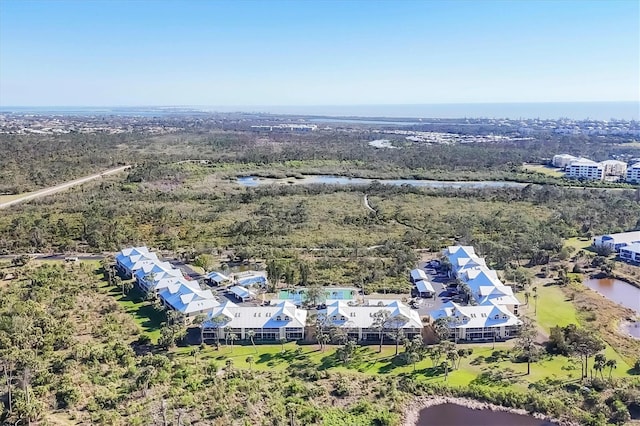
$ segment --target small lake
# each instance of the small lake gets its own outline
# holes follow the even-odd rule
[[[593,290],[601,294],[612,301],[635,311],[640,315],[640,290],[628,283],[617,279],[609,278],[591,278],[584,281],[584,284]],[[640,339],[640,321],[630,322],[624,321],[621,327],[622,330],[635,338]]]
[[[635,311],[640,315],[640,289],[635,287],[628,283],[617,279],[609,278],[591,278],[584,281],[584,284],[593,290],[601,294],[612,301]]]
[[[415,426],[521,426],[555,426],[555,424],[529,416],[500,411],[494,411],[486,409],[479,410],[473,409],[450,403],[446,403],[425,408],[420,411],[419,418]]]
[[[512,188],[522,188],[529,184],[524,183],[503,181],[448,181],[399,179],[395,180],[355,178],[327,175],[315,175],[311,176],[307,176],[301,179],[292,178],[276,179],[253,176],[237,177],[237,183],[243,186],[252,187],[261,185],[278,184],[317,184],[340,185],[368,185],[378,181],[380,184],[397,186],[406,185],[418,187],[443,188],[488,188],[486,187],[499,188],[503,187]]]

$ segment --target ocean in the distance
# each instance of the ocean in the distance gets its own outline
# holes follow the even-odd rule
[[[423,104],[393,105],[347,105],[325,106],[275,106],[253,107],[236,107],[235,111],[265,112],[277,114],[288,114],[345,117],[412,118],[467,118],[552,119],[566,118],[580,120],[584,119],[607,120],[615,119],[634,120],[640,120],[640,102],[555,102],[553,103],[483,103],[461,104]],[[208,109],[215,110],[215,106]],[[227,111],[234,110],[226,108]]]
[[[552,103],[502,103],[438,104],[354,105],[286,106],[176,106],[106,107],[22,107],[0,106],[0,112],[72,115],[131,115],[148,116],[191,115],[206,112],[219,112],[223,113],[236,112],[281,114],[340,117],[415,118],[470,118],[553,119],[566,118],[580,120],[584,119],[607,120],[615,119],[640,120],[640,102],[554,102]]]

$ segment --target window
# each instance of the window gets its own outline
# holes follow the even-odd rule
[[[238,311],[237,314],[236,312],[234,316],[237,318],[241,317],[240,316],[240,314]]]
[[[276,321],[281,321],[281,316],[278,315],[276,318]]]
[[[355,312],[351,312],[350,314],[350,318],[351,316],[352,318],[356,316]]]
[[[285,321],[289,321],[290,319],[290,317],[286,316],[284,318]]]
[[[494,319],[498,320],[500,317],[498,314],[496,315],[495,315]]]
[[[267,317],[271,317],[271,313],[269,312],[268,312],[264,315]]]

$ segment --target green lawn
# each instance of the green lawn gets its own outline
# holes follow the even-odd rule
[[[582,237],[574,237],[566,240],[565,241],[565,246],[572,247],[575,251],[584,250],[588,250],[591,246],[592,242],[591,239]]]
[[[537,315],[533,315],[534,309],[534,302],[533,297],[530,297],[528,310],[528,314],[537,321],[538,324],[544,329],[546,333],[549,333],[550,329],[558,325],[563,326],[570,324],[578,324],[577,312],[574,306],[566,297],[560,288],[555,285],[538,285]]]
[[[328,347],[322,353],[316,345],[297,345],[294,341],[284,345],[285,350],[283,353],[280,345],[257,345],[254,349],[251,345],[237,344],[233,348],[223,345],[217,351],[214,346],[208,346],[196,356],[195,362],[203,365],[214,361],[220,369],[224,368],[228,359],[232,360],[234,368],[261,370],[288,370],[309,367],[337,372],[357,372],[370,375],[389,374],[412,374],[419,380],[447,383],[456,386],[466,386],[473,382],[478,384],[496,386],[510,386],[524,390],[532,383],[547,378],[563,381],[576,381],[580,374],[580,364],[577,358],[546,355],[539,361],[531,365],[531,374],[526,376],[527,364],[513,362],[510,357],[511,342],[497,343],[494,349],[492,344],[479,344],[457,345],[461,348],[473,348],[473,354],[461,360],[459,368],[450,371],[446,380],[442,370],[434,369],[431,360],[427,358],[417,363],[415,373],[412,365],[406,365],[402,357],[394,358],[395,346],[384,346],[382,353],[378,353],[377,346],[365,346],[360,348],[356,357],[357,361],[348,367],[339,364],[335,356],[335,347]],[[616,359],[619,367],[613,371],[612,377],[622,377],[627,376],[628,367],[624,362],[609,346],[605,352],[607,357]],[[190,358],[193,347],[179,347],[172,351],[173,356]],[[251,365],[246,361],[249,356],[253,357]],[[490,374],[501,374],[498,378]],[[404,352],[401,346],[400,353]]]
[[[117,301],[120,306],[128,313],[129,313],[140,328],[142,333],[148,335],[153,343],[157,343],[157,341],[160,336],[160,329],[161,325],[165,320],[165,313],[155,310],[151,303],[145,299],[143,294],[135,288],[131,290],[127,296],[122,296],[121,291],[105,283],[100,287]]]

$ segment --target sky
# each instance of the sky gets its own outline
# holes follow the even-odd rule
[[[266,1],[137,1],[0,0],[0,106],[283,105],[336,105],[537,102],[640,101],[640,2],[636,0],[576,1],[427,1]]]

